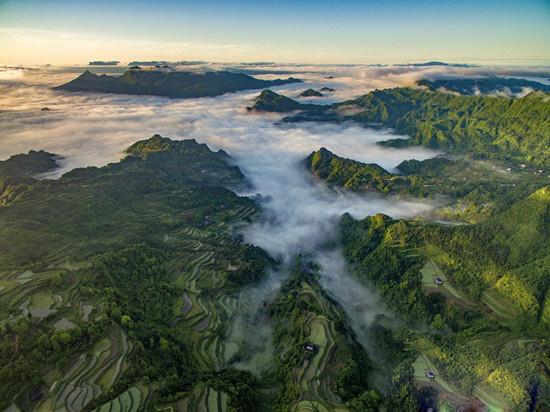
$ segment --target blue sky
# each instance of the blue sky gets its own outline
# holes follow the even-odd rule
[[[452,61],[493,62],[521,62],[550,64],[550,0],[496,1],[377,0],[305,1],[249,1],[227,2],[210,0],[194,1],[159,0],[151,1],[0,0],[0,64],[86,63],[89,59],[117,59],[123,61],[138,59],[163,59],[170,60],[199,59],[213,61],[270,61],[312,63],[391,63],[438,59]]]

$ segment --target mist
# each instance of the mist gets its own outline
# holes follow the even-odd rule
[[[421,160],[435,156],[438,152],[424,148],[391,149],[376,145],[377,141],[400,137],[390,131],[373,130],[353,125],[313,123],[278,125],[281,114],[253,114],[246,111],[260,91],[245,91],[212,98],[184,99],[92,93],[70,93],[51,90],[51,86],[60,84],[74,77],[74,72],[47,70],[24,70],[22,74],[0,75],[0,120],[3,132],[0,138],[0,159],[32,149],[43,149],[64,157],[53,178],[76,167],[101,166],[121,159],[124,149],[137,140],[157,134],[175,139],[194,138],[215,150],[224,149],[231,155],[250,183],[251,189],[239,195],[259,197],[263,216],[242,230],[246,241],[262,248],[280,262],[278,269],[270,273],[265,281],[241,292],[242,312],[236,315],[227,339],[226,362],[259,374],[272,364],[271,332],[267,310],[287,276],[297,253],[307,256],[319,264],[322,284],[343,307],[360,342],[367,346],[366,328],[378,314],[386,312],[373,291],[360,284],[349,274],[339,246],[339,219],[346,212],[358,219],[377,213],[398,217],[423,216],[435,206],[432,202],[382,196],[357,194],[330,189],[308,174],[301,162],[312,151],[325,147],[338,155],[379,165],[391,171],[401,161],[413,158]],[[287,67],[291,71],[299,71],[306,82],[272,88],[277,92],[292,96],[307,88],[334,87],[338,90],[321,102],[357,97],[375,87],[400,86],[419,74],[422,70],[400,67]],[[340,76],[333,79],[326,79],[329,75]],[[265,74],[267,78],[281,75]]]
[[[235,366],[260,374],[270,368],[272,349],[268,309],[281,285],[292,270],[296,258],[300,255],[317,263],[320,267],[321,284],[334,299],[341,304],[360,343],[368,349],[368,328],[377,316],[387,312],[372,290],[361,284],[350,275],[344,260],[339,240],[339,224],[342,214],[347,213],[358,219],[381,212],[394,217],[408,217],[424,215],[434,207],[432,202],[373,195],[361,195],[329,188],[308,174],[302,162],[304,155],[270,146],[270,150],[258,149],[237,153],[236,162],[252,184],[252,190],[241,195],[261,195],[262,218],[246,227],[243,232],[246,241],[261,247],[280,263],[278,270],[269,274],[268,278],[260,284],[242,292],[239,300],[246,303],[244,312],[237,316],[230,333],[228,344],[247,348],[248,355],[239,356]],[[358,150],[354,157],[364,161],[377,161],[390,168],[411,155],[405,151],[378,151],[370,141],[380,140],[387,136],[369,130],[363,144],[370,149]],[[343,150],[342,143],[334,142],[337,149]],[[310,144],[317,145],[315,134]],[[299,147],[305,147],[307,143],[303,142]]]

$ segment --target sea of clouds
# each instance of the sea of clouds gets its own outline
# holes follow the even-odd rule
[[[359,337],[375,316],[385,311],[376,298],[376,294],[349,276],[338,242],[339,220],[343,213],[349,213],[358,220],[378,212],[397,217],[425,216],[435,203],[418,200],[356,194],[329,189],[307,174],[301,162],[312,151],[324,147],[341,156],[378,164],[390,170],[405,159],[426,159],[438,154],[425,148],[390,149],[375,145],[377,141],[398,137],[391,130],[381,131],[350,125],[312,123],[279,125],[281,114],[249,113],[246,109],[258,94],[258,90],[233,93],[213,98],[184,99],[92,93],[55,92],[52,87],[69,81],[85,68],[6,68],[0,69],[0,159],[32,149],[43,149],[62,156],[61,167],[52,177],[57,177],[67,170],[83,166],[101,166],[121,159],[124,149],[134,142],[158,134],[176,139],[194,138],[209,145],[213,149],[224,149],[233,157],[251,184],[252,190],[242,195],[262,195],[263,217],[243,230],[246,240],[263,248],[282,263],[280,269],[272,273],[267,281],[246,291],[242,297],[249,300],[249,311],[236,318],[231,334],[233,341],[256,349],[254,357],[239,365],[254,370],[261,369],[259,359],[270,359],[270,327],[257,327],[258,316],[265,316],[265,301],[273,297],[288,272],[294,257],[300,252],[320,264],[322,283],[346,310]],[[249,72],[256,71],[261,78],[270,79],[292,76],[301,78],[305,82],[272,88],[277,92],[296,98],[306,88],[332,87],[337,90],[313,101],[325,104],[357,97],[374,89],[414,85],[418,79],[442,76],[486,75],[496,73],[486,68],[473,67],[359,66],[325,66],[269,65],[246,67]],[[220,64],[197,69],[239,69]],[[498,69],[502,75],[518,75],[517,69]],[[521,71],[526,76],[536,77],[541,74],[534,69]]]

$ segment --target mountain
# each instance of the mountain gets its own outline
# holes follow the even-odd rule
[[[440,156],[422,161],[414,160],[404,161],[398,165],[394,173],[387,171],[376,164],[369,164],[341,157],[322,147],[319,151],[312,152],[304,161],[304,166],[309,172],[329,186],[335,186],[362,193],[371,192],[410,197],[433,199],[442,204],[434,208],[431,213],[432,217],[445,220],[468,222],[477,222],[506,209],[533,191],[550,184],[550,179],[543,175],[534,175],[531,171],[519,169],[512,172],[504,170],[502,166],[466,157],[451,158]]]
[[[263,111],[285,113],[297,110],[315,110],[319,108],[317,105],[303,104],[285,96],[276,93],[270,90],[263,90],[260,95],[255,98],[253,106],[248,108],[251,111]]]
[[[529,91],[540,91],[550,93],[550,86],[541,83],[536,81],[514,78],[490,77],[483,78],[460,78],[429,80],[425,79],[417,82],[418,85],[427,87],[432,90],[439,90],[450,91],[466,95],[483,95],[494,94],[515,95]]]
[[[7,206],[0,206],[0,317],[2,324],[0,335],[0,409],[8,408],[14,402],[23,410],[91,410],[129,403],[136,410],[146,409],[148,405],[164,405],[181,398],[198,404],[203,397],[250,412],[257,399],[256,380],[252,374],[229,367],[220,337],[224,333],[228,320],[240,305],[238,295],[245,286],[262,278],[271,260],[263,250],[243,242],[235,231],[259,210],[251,199],[238,196],[227,188],[243,184],[243,177],[224,152],[212,152],[208,147],[193,140],[175,141],[156,135],[129,147],[123,160],[106,166],[75,169],[56,180],[27,179],[25,193]],[[0,179],[9,178],[5,173],[25,175],[45,168],[28,168],[38,156],[47,160],[47,155],[33,152],[0,163]],[[222,371],[214,365],[225,364]]]
[[[91,61],[87,64],[91,66],[115,66],[119,64],[121,62],[117,61]]]
[[[323,94],[313,89],[307,89],[300,94],[300,97],[319,97],[323,96]]]
[[[58,161],[60,157],[48,152],[31,150],[26,154],[21,154],[15,155],[6,160],[0,162],[0,207],[8,205],[20,199],[29,189],[34,181],[36,176],[55,170],[58,166]]]
[[[330,185],[338,186],[354,190],[368,191],[373,190],[387,192],[391,184],[392,175],[381,167],[375,164],[366,164],[349,159],[345,159],[337,156],[325,148],[324,148],[310,154],[305,160],[305,166],[310,172]]]
[[[432,402],[418,387],[424,387],[423,383],[437,378],[437,397],[456,397],[452,405],[475,405],[493,399],[493,407],[500,410],[544,409],[550,407],[547,340],[550,321],[550,188],[548,180],[540,179],[537,187],[531,173],[515,177],[495,168],[491,163],[472,159],[439,157],[422,161],[413,160],[402,162],[397,168],[404,175],[394,175],[375,165],[342,158],[321,147],[303,161],[310,173],[330,186],[347,190],[364,191],[372,188],[389,193],[413,193],[417,183],[430,195],[449,194],[459,199],[484,192],[501,206],[475,224],[450,225],[417,219],[396,219],[380,214],[356,220],[349,215],[342,216],[340,231],[346,259],[357,280],[368,286],[375,286],[382,299],[403,323],[397,330],[382,319],[375,319],[369,332],[377,361],[394,371],[393,382],[398,381],[399,393],[407,393],[406,399],[394,393],[388,402],[397,410],[418,410],[413,401]],[[436,376],[426,378],[428,370]]]
[[[86,70],[77,78],[63,85],[54,88],[55,90],[70,91],[88,91],[110,93],[164,96],[169,97],[190,98],[222,95],[226,93],[249,89],[257,89],[291,83],[300,82],[300,80],[291,77],[284,80],[260,80],[244,74],[220,71],[202,73],[198,72],[185,72],[177,71],[169,72],[153,70],[128,70],[122,76],[96,75]]]
[[[0,161],[0,176],[23,177],[30,177],[51,171],[58,167],[58,161],[60,157],[54,154],[42,150],[38,151],[31,150],[26,154],[17,154],[4,161]]]
[[[326,106],[314,105],[300,106],[300,113],[284,118],[283,122],[320,121],[338,122],[353,121],[369,127],[379,127],[392,128],[397,133],[410,136],[406,139],[397,139],[381,142],[382,146],[403,147],[411,145],[421,145],[458,154],[469,153],[478,157],[497,159],[550,167],[550,100],[547,94],[540,92],[533,92],[522,98],[513,99],[484,96],[458,96],[447,93],[436,92],[410,88],[394,88],[374,91],[358,98]],[[263,110],[270,110],[264,105]]]
[[[384,215],[371,216],[359,221],[344,215],[341,225],[345,254],[358,280],[368,285],[375,285],[386,304],[402,318],[408,319],[407,326],[396,334],[381,324],[372,331],[383,338],[379,343],[381,360],[395,365],[396,370],[412,369],[414,377],[409,380],[423,381],[427,369],[436,373],[439,396],[477,397],[487,403],[488,398],[498,399],[498,410],[527,410],[536,406],[542,410],[550,406],[548,379],[546,338],[550,317],[550,265],[548,248],[550,205],[549,186],[540,189],[488,220],[475,225],[448,226],[414,220],[396,220]],[[403,356],[403,350],[394,348],[406,348],[410,356]]]

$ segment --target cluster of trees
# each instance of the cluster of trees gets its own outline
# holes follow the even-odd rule
[[[395,88],[374,91],[355,99],[327,106],[309,105],[298,105],[302,113],[282,119],[288,122],[296,122],[309,120],[339,122],[350,120],[372,126],[392,127],[398,133],[410,136],[410,140],[398,139],[380,142],[386,146],[401,147],[416,144],[447,150],[456,153],[471,153],[479,157],[495,159],[507,159],[518,162],[528,162],[533,164],[550,166],[550,150],[547,145],[550,138],[550,103],[547,92],[534,92],[522,98],[514,99],[485,96],[461,96],[452,94],[412,88]],[[283,111],[280,107],[296,110],[296,106],[285,99],[285,106],[274,106],[272,111]],[[269,104],[263,104],[262,110],[270,110]],[[272,96],[268,102],[280,101]]]
[[[540,360],[546,354],[548,292],[550,285],[547,241],[550,237],[550,198],[548,188],[543,188],[494,217],[476,225],[446,226],[415,221],[394,220],[384,215],[371,216],[357,222],[347,214],[341,221],[345,255],[352,264],[357,277],[364,282],[377,287],[387,304],[402,317],[413,321],[411,331],[421,330],[423,325],[429,325],[427,334],[416,332],[409,336],[398,336],[401,347],[406,344],[414,346],[415,341],[428,339],[439,348],[433,360],[448,377],[467,393],[471,393],[476,383],[486,382],[505,395],[510,402],[520,408],[530,403],[529,389],[541,383],[536,371],[543,367]],[[424,290],[420,270],[427,260],[422,251],[427,249],[435,250],[447,257],[439,262],[449,281],[467,295],[469,302],[454,302],[440,293],[428,293]],[[515,307],[517,316],[500,320],[501,315],[489,314],[481,302],[484,292],[490,290],[500,292],[494,296],[508,306]],[[393,335],[379,326],[377,348],[390,352],[397,346]],[[519,337],[526,337],[535,343],[527,348],[516,342]],[[503,349],[496,350],[501,344],[503,348],[515,347],[514,354]],[[405,365],[412,360],[406,358],[400,365]]]
[[[20,404],[29,406],[34,402],[42,399],[47,390],[44,384],[42,371],[56,368],[63,369],[73,359],[75,354],[84,351],[95,341],[106,334],[109,328],[109,322],[103,321],[79,325],[73,329],[65,331],[57,331],[50,325],[27,318],[21,318],[17,322],[4,324],[0,329],[0,394],[0,408],[6,409],[13,400]]]
[[[56,313],[40,321],[31,317],[5,323],[0,330],[0,409],[7,408],[13,399],[22,410],[31,410],[43,396],[54,396],[47,391],[52,382],[49,377],[75,362],[76,355],[88,352],[97,341],[110,335],[114,325],[123,329],[131,344],[122,373],[113,386],[87,405],[86,410],[92,410],[138,383],[148,384],[153,391],[147,407],[177,400],[188,395],[195,385],[210,385],[228,394],[230,407],[235,411],[251,411],[258,401],[255,379],[250,374],[230,369],[217,376],[209,369],[198,365],[191,329],[184,326],[174,327],[174,309],[185,291],[176,284],[174,270],[192,270],[186,264],[207,251],[213,251],[215,256],[208,269],[225,276],[225,280],[210,292],[207,276],[201,288],[208,299],[238,292],[245,285],[262,277],[271,260],[261,249],[232,240],[224,224],[240,222],[238,211],[254,209],[254,201],[239,196],[222,186],[234,186],[242,183],[242,175],[238,169],[227,164],[228,154],[213,151],[193,140],[178,142],[156,136],[131,146],[127,159],[101,168],[76,169],[55,180],[37,180],[27,176],[31,170],[37,173],[50,163],[50,155],[33,152],[0,163],[1,182],[16,179],[24,184],[21,191],[28,201],[23,202],[6,190],[11,200],[8,207],[2,208],[0,244],[3,268],[11,275],[29,269],[36,273],[57,270],[62,274],[45,281],[38,274],[40,293],[63,295],[63,305],[56,305]],[[20,316],[19,304],[37,287],[33,280],[4,292],[11,296],[2,301],[1,314]],[[77,327],[67,331],[56,331],[51,325],[62,317],[70,319]],[[200,231],[201,251],[190,248],[189,232]],[[84,303],[94,306],[93,316],[82,322],[79,309]],[[227,269],[229,262],[238,269],[234,272]],[[223,334],[227,325],[221,325],[217,333]]]
[[[550,152],[548,148],[550,137],[550,103],[545,93],[534,93],[520,99],[499,98],[484,96],[458,96],[446,93],[432,92],[409,88],[378,90],[368,95],[373,98],[363,98],[341,104],[359,105],[363,112],[351,117],[361,122],[381,122],[401,133],[411,137],[406,144],[418,144],[462,153],[469,152],[481,157],[505,159],[542,165],[550,165]],[[402,141],[390,141],[386,145],[401,145]]]
[[[333,330],[330,339],[334,340],[334,354],[327,354],[326,364],[320,374],[326,379],[330,376],[330,388],[352,411],[376,411],[383,401],[382,396],[369,388],[367,375],[370,369],[370,361],[364,350],[355,340],[353,333],[349,327],[342,309],[321,287],[314,266],[297,264],[295,270],[282,286],[278,299],[271,305],[271,313],[273,320],[275,359],[279,381],[282,385],[276,402],[275,411],[290,411],[295,407],[301,392],[300,383],[296,382],[296,369],[303,367],[305,357],[316,356],[305,350],[311,330],[311,321],[317,317],[327,320]]]

